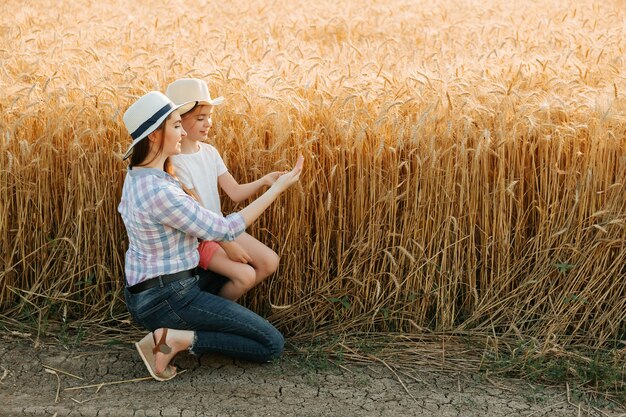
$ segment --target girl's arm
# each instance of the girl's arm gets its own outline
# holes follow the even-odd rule
[[[226,172],[218,177],[218,183],[222,190],[235,202],[240,202],[247,199],[258,192],[263,186],[270,186],[277,180],[279,176],[286,172],[272,172],[255,181],[244,184],[239,184],[229,172]]]

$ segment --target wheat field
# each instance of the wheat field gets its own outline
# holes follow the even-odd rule
[[[120,157],[130,141],[120,117],[131,102],[149,90],[162,90],[176,78],[191,76],[206,79],[213,95],[224,95],[226,102],[215,111],[212,139],[236,179],[246,183],[272,170],[288,168],[299,152],[305,156],[305,171],[298,185],[283,195],[249,231],[281,255],[279,271],[242,301],[292,337],[319,333],[476,334],[552,341],[557,346],[617,347],[626,336],[626,47],[624,1],[528,1],[521,4],[494,0],[372,1],[294,1],[168,2],[155,6],[151,1],[5,1],[0,8],[0,247],[0,300],[3,318],[40,323],[47,317],[124,326],[128,319],[121,295],[126,234],[117,210],[126,165]],[[238,209],[225,199],[224,212]]]

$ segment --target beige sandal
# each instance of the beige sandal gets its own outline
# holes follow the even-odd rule
[[[168,364],[164,371],[160,373],[156,373],[156,366],[155,353],[160,352],[166,354],[171,353],[171,348],[166,344],[167,328],[165,328],[161,337],[158,343],[155,343],[154,333],[150,332],[139,342],[135,343],[136,348],[139,353],[151,376],[158,381],[166,381],[176,377],[176,368]]]

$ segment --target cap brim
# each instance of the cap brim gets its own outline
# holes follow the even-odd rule
[[[187,102],[179,105],[176,105],[167,112],[161,117],[157,121],[157,122],[144,132],[142,135],[135,139],[133,141],[123,156],[123,160],[128,159],[132,154],[133,149],[140,141],[146,137],[160,126],[167,118],[172,113],[182,108],[182,107],[191,105],[190,109],[196,102]]]

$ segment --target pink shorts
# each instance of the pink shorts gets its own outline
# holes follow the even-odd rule
[[[199,266],[204,269],[208,269],[208,266],[214,255],[219,248],[220,247],[218,243],[214,241],[201,241],[198,247],[198,250],[200,255]]]

